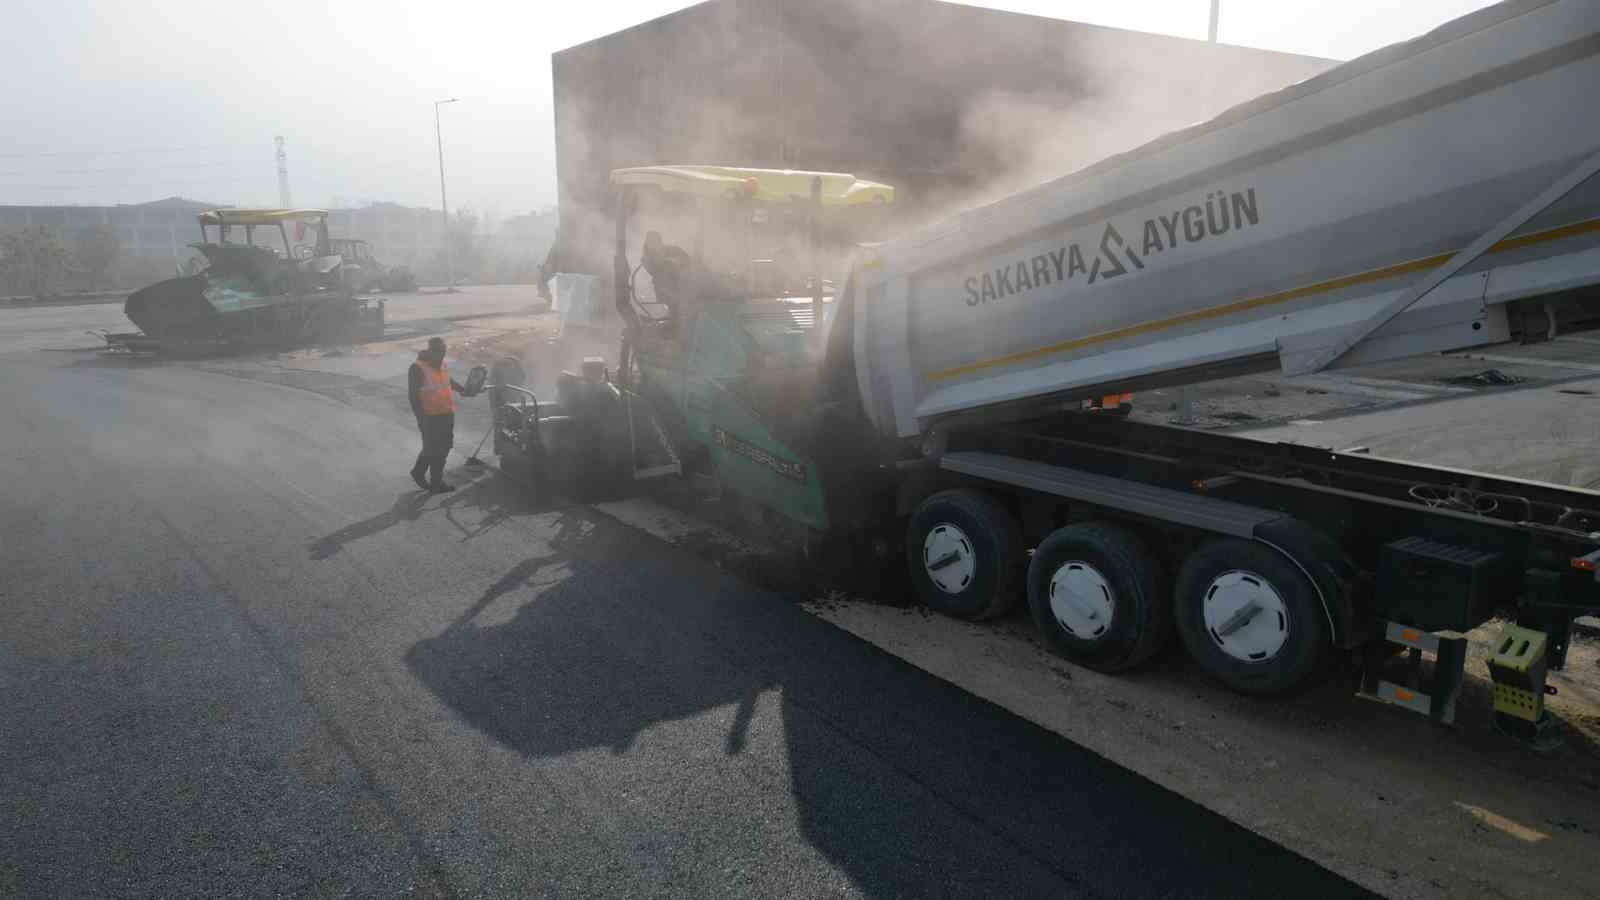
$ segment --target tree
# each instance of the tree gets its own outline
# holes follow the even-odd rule
[[[73,255],[76,265],[89,276],[91,290],[105,283],[107,275],[120,256],[121,243],[114,229],[107,225],[94,225],[77,232]]]
[[[451,251],[450,266],[457,281],[475,281],[481,277],[483,248],[480,239],[478,214],[470,208],[457,209],[451,218],[446,238]],[[446,267],[444,251],[442,247],[435,258],[435,265],[442,278]]]
[[[5,292],[37,296],[47,294],[59,283],[67,268],[68,253],[49,228],[35,227],[0,235],[0,284]]]

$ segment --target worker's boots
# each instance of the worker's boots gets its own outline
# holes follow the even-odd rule
[[[446,458],[441,456],[432,460],[429,468],[430,480],[429,490],[433,493],[447,493],[455,490],[454,486],[448,484],[443,481],[443,474]]]
[[[431,493],[446,493],[454,491],[454,487],[443,482],[442,478],[445,461],[445,457],[419,457],[417,463],[413,468],[410,473],[415,483],[422,489]]]

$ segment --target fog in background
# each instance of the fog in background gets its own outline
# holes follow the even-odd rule
[[[293,199],[299,205],[354,205],[375,201],[437,206],[438,184],[432,100],[458,96],[460,102],[442,107],[451,204],[505,216],[555,202],[550,53],[682,8],[681,0],[598,0],[586,4],[458,2],[314,2],[287,0],[245,7],[188,0],[9,0],[1,14],[14,86],[0,114],[0,204],[135,203],[171,196],[242,205],[277,205],[273,136],[286,137]],[[1220,36],[1227,43],[1343,59],[1407,38],[1485,5],[1480,0],[1224,0]],[[978,5],[1187,37],[1205,37],[1208,0],[1013,0]],[[1040,99],[996,97],[994,107],[969,112],[975,132],[992,116],[1015,119],[1013,104],[1031,105]],[[1040,159],[1064,163],[1046,143]]]

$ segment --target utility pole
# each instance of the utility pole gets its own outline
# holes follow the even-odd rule
[[[289,209],[293,208],[288,179],[287,160],[284,136],[275,136],[279,196],[280,208]]]
[[[446,258],[447,280],[446,290],[454,290],[453,253],[445,181],[445,175],[442,146],[442,129],[440,123],[440,105],[457,102],[457,97],[434,101],[436,121],[436,138],[438,149],[441,197],[441,205],[443,217],[443,236]]]
[[[1211,0],[1211,7],[1209,29],[1209,42],[1216,43],[1218,39],[1218,27],[1220,11],[1220,0]]]

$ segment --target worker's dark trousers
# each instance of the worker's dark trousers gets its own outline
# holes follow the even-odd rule
[[[454,413],[438,415],[425,415],[417,418],[422,441],[422,449],[417,458],[413,471],[421,475],[426,469],[430,485],[439,485],[442,481],[442,476],[446,460],[453,443]]]

